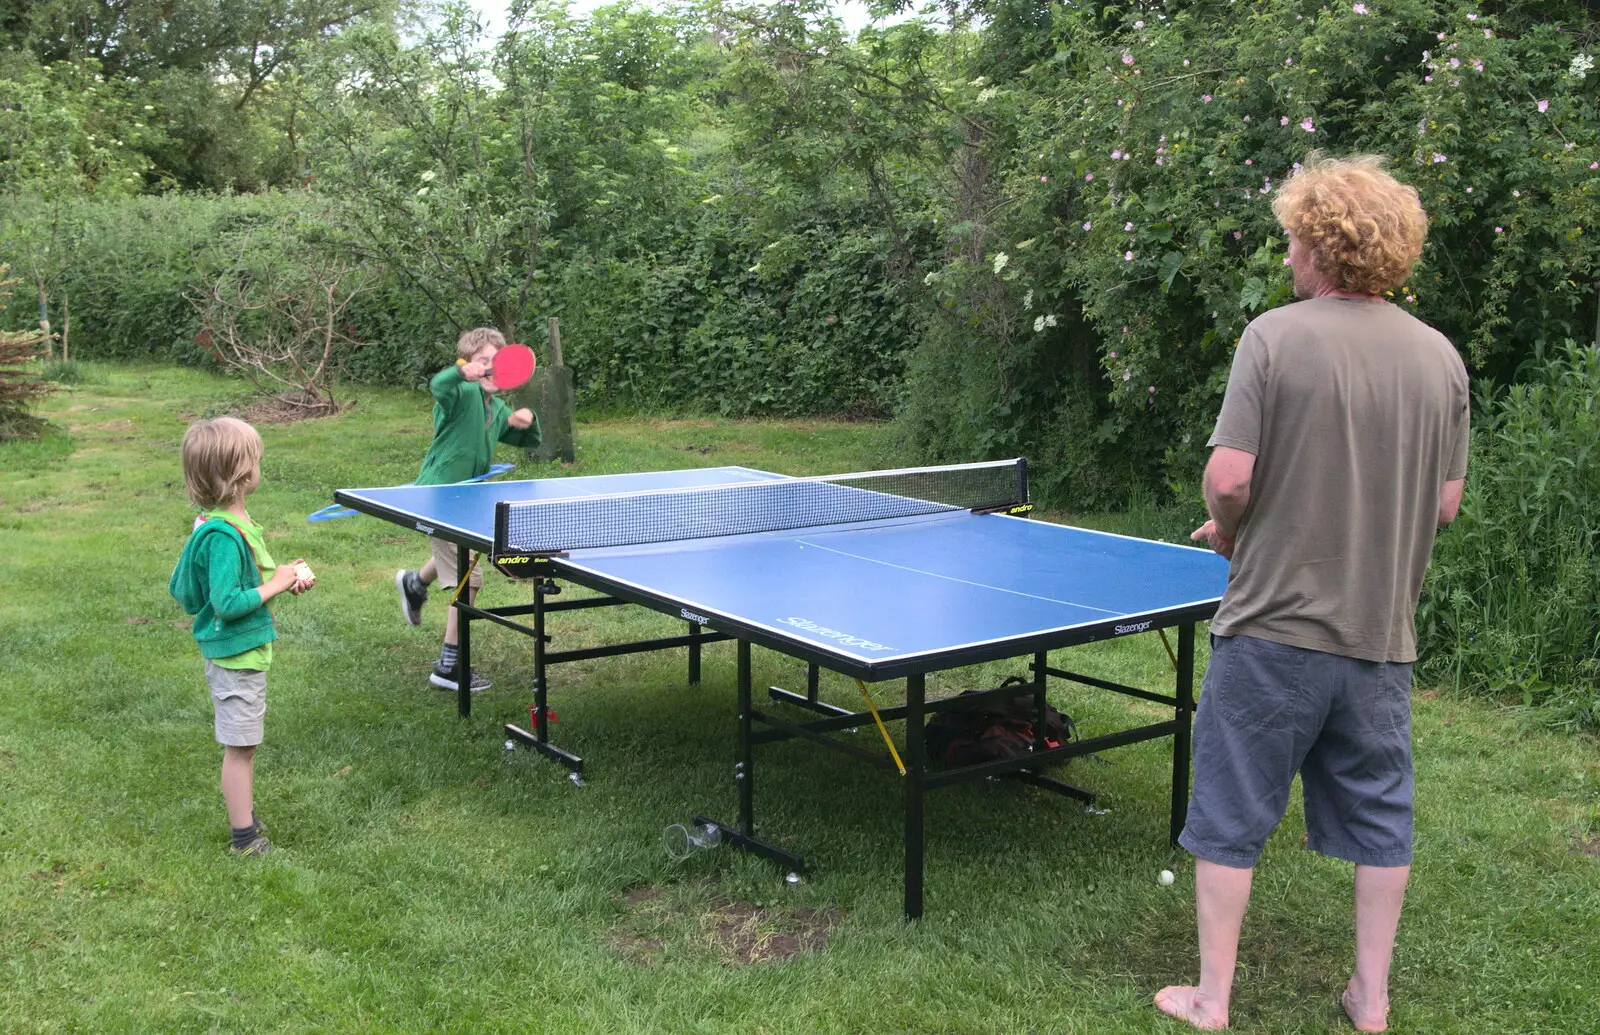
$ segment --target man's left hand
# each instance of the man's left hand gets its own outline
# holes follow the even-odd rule
[[[1218,531],[1214,520],[1208,520],[1191,534],[1191,540],[1198,542],[1203,541],[1218,554],[1230,560],[1234,551],[1235,543],[1233,539],[1225,537]]]
[[[533,421],[533,415],[531,410],[527,408],[520,408],[512,413],[508,420],[510,426],[520,429],[526,429],[530,427]]]

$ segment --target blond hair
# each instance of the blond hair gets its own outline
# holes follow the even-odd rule
[[[249,424],[232,416],[196,422],[188,428],[183,439],[181,454],[187,495],[201,509],[214,509],[241,500],[248,484],[256,472],[263,453],[261,435]]]
[[[1366,154],[1334,159],[1312,151],[1301,168],[1279,189],[1271,204],[1274,214],[1285,230],[1313,252],[1317,271],[1338,291],[1375,295],[1402,285],[1420,256],[1428,224],[1416,189],[1401,183],[1384,169],[1385,158]]]
[[[507,344],[501,332],[491,327],[480,327],[463,331],[458,339],[457,347],[458,357],[469,359],[479,350],[487,345],[493,345],[497,350]]]

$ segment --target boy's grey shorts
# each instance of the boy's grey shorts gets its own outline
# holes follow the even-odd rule
[[[216,741],[226,746],[250,747],[259,745],[263,741],[266,704],[266,673],[260,670],[222,668],[206,658],[205,670],[214,708],[214,725]]]
[[[1320,853],[1360,864],[1389,867],[1408,865],[1412,860],[1414,787],[1410,735],[1411,664],[1364,661],[1241,635],[1211,638],[1212,650],[1193,727],[1194,788],[1180,845],[1202,859],[1242,869],[1254,866],[1269,835],[1284,816],[1295,772],[1301,773],[1308,847]]]

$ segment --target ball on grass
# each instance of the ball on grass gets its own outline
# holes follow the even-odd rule
[[[1168,870],[1162,870],[1159,875],[1159,883],[1164,886],[1169,886],[1174,883],[1175,877],[1172,871]]]

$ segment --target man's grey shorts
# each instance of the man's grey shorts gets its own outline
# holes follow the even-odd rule
[[[214,710],[215,739],[224,746],[250,747],[259,745],[263,741],[266,704],[266,673],[260,670],[222,668],[206,658],[205,663],[206,680],[210,689]]]
[[[1254,866],[1268,837],[1284,816],[1296,771],[1301,777],[1309,847],[1320,853],[1360,864],[1389,867],[1408,865],[1412,859],[1414,786],[1410,737],[1411,664],[1364,661],[1241,635],[1211,638],[1212,650],[1193,727],[1194,788],[1180,845],[1202,859],[1242,869]]]

